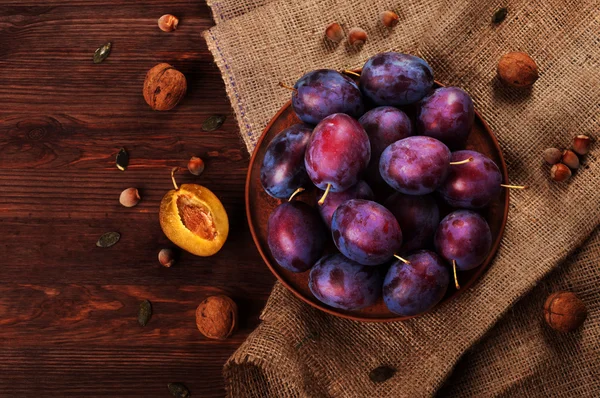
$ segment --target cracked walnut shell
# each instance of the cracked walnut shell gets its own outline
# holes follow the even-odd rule
[[[548,297],[544,305],[544,316],[547,324],[552,328],[561,332],[570,332],[580,327],[587,317],[587,310],[585,305],[573,292],[555,292]]]
[[[507,85],[514,87],[528,87],[534,84],[538,77],[538,68],[535,62],[528,54],[521,52],[512,52],[504,55],[500,60],[497,67],[497,73],[500,80]]]
[[[187,88],[187,82],[185,76],[172,66],[166,63],[161,63],[149,70],[146,76],[143,89],[144,98],[153,110],[164,111],[170,110],[176,106],[185,95]]]
[[[224,295],[209,296],[197,307],[196,314],[196,324],[199,331],[205,336],[212,339],[224,340],[233,333],[237,326],[237,306],[232,299]]]

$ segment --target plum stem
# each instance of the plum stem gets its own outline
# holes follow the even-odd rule
[[[171,171],[171,177],[175,190],[179,190],[179,188],[176,182],[174,174],[177,170],[178,172],[179,167],[174,167]]]
[[[289,196],[288,202],[291,202],[294,197],[305,190],[305,188],[301,187],[300,187],[294,191],[290,197]]]
[[[512,189],[527,189],[528,187],[528,186],[510,185],[504,184],[500,184],[500,186],[505,188]]]
[[[454,260],[452,260],[453,270],[454,280],[456,289],[459,290],[460,288],[460,286],[458,282],[457,273],[456,261]]]
[[[474,158],[472,157],[470,157],[464,160],[453,162],[448,163],[451,165],[460,165],[468,163],[474,160]]]
[[[321,198],[319,199],[318,203],[321,207],[324,203],[326,198],[329,193],[331,188],[331,184],[327,184],[326,190],[325,191]]]
[[[412,264],[407,260],[400,256],[396,254],[394,254],[394,257],[406,264],[410,264],[408,265]]]
[[[287,85],[282,82],[279,82],[279,86],[286,89],[293,91],[294,91],[295,95],[297,95],[298,94],[298,90],[295,88]]]
[[[360,74],[350,70],[344,70],[343,73],[353,75],[358,77],[362,76]]]

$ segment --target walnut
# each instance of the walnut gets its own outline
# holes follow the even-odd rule
[[[198,307],[196,311],[196,324],[199,331],[205,336],[212,339],[224,340],[232,334],[237,326],[237,306],[231,298],[223,295],[207,297]]]
[[[530,87],[538,78],[538,69],[534,60],[528,55],[522,52],[512,52],[504,55],[500,60],[497,67],[497,73],[500,80],[507,85],[514,87]]]
[[[550,295],[547,299],[544,306],[544,314],[546,322],[549,326],[558,331],[565,332],[569,332],[578,328],[585,320],[587,316],[587,310],[585,305],[574,293],[568,292],[557,292]]]
[[[185,95],[187,88],[187,82],[185,76],[170,65],[166,63],[161,63],[149,70],[146,76],[144,84],[143,93],[145,100],[152,109],[160,111],[165,111],[174,108]]]

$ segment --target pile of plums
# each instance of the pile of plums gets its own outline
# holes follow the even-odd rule
[[[463,150],[474,122],[473,101],[466,92],[456,87],[434,88],[433,71],[424,59],[407,54],[387,52],[375,55],[365,63],[358,84],[350,77],[332,70],[315,70],[301,77],[293,87],[292,106],[302,123],[291,126],[278,134],[268,145],[261,170],[261,182],[268,195],[284,200],[271,214],[268,223],[268,244],[273,257],[281,267],[294,272],[310,272],[309,287],[316,298],[329,306],[347,310],[357,310],[374,304],[381,296],[389,310],[401,316],[412,316],[425,312],[437,304],[446,294],[453,272],[469,270],[481,265],[491,251],[492,235],[486,220],[474,210],[485,208],[500,193],[502,178],[499,168],[491,159],[475,151]],[[318,202],[311,205],[293,198],[295,194],[314,185],[318,190]],[[439,206],[441,200],[454,210],[441,220]],[[330,236],[337,250],[328,250]]]

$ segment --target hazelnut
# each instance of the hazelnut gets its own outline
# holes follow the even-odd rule
[[[571,170],[565,165],[561,163],[556,163],[558,164],[553,165],[550,171],[550,175],[553,180],[560,182],[567,180],[571,177]]]
[[[197,176],[201,174],[204,170],[204,163],[202,159],[194,156],[190,158],[190,159],[187,166],[190,173]]]
[[[196,324],[199,331],[205,336],[212,339],[224,340],[232,334],[237,325],[237,306],[233,300],[226,296],[222,295],[207,297],[198,307],[196,311]]]
[[[591,142],[591,138],[585,135],[578,135],[574,137],[573,142],[573,151],[580,155],[584,155],[588,153]]]
[[[170,65],[166,63],[161,63],[149,70],[146,76],[143,89],[143,94],[146,101],[153,110],[164,111],[174,108],[185,95],[187,88],[187,82],[185,76]]]
[[[562,162],[570,168],[576,170],[574,169],[578,169],[580,164],[578,156],[572,151],[570,150],[565,150],[562,155]]]
[[[161,17],[160,17],[158,21],[158,25],[161,30],[166,32],[170,32],[177,29],[178,24],[179,22],[178,18],[170,14],[166,14]]]
[[[132,187],[133,188],[128,188],[121,192],[119,200],[120,204],[126,207],[133,207],[137,205],[141,199],[141,198],[137,189]]]
[[[562,153],[559,149],[555,148],[547,148],[543,153],[543,158],[548,164],[553,165],[560,162],[560,161],[562,157]]]
[[[337,43],[344,39],[344,33],[342,28],[339,24],[334,22],[330,24],[326,27],[325,34],[326,37],[333,42]]]
[[[350,45],[358,47],[364,45],[367,40],[367,34],[363,29],[359,28],[352,28],[349,32],[348,41]]]
[[[164,248],[165,249],[161,249],[158,255],[158,259],[160,264],[165,267],[170,267],[175,264],[176,259],[175,258],[175,254],[173,250],[172,249]]]
[[[384,26],[389,27],[394,27],[398,24],[399,20],[399,17],[395,12],[388,10],[381,13],[380,18]]]
[[[528,55],[522,52],[512,52],[504,55],[500,60],[497,67],[497,73],[501,81],[506,84],[513,87],[530,87],[538,78],[538,69],[534,60]]]
[[[587,317],[587,310],[585,305],[573,292],[555,292],[548,297],[544,305],[544,315],[546,323],[555,330],[562,332],[570,332],[580,327]]]

